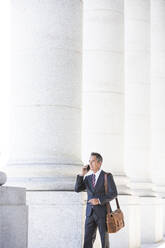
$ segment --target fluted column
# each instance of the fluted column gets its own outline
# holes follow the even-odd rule
[[[125,175],[123,164],[124,152],[124,80],[124,74],[123,70],[124,62],[124,53],[123,49],[124,33],[123,1],[92,1],[84,0],[84,7],[83,58],[83,116],[82,145],[82,154],[83,160],[87,162],[91,151],[96,151],[101,153],[104,159],[103,166],[105,170],[113,172],[118,183],[119,192],[127,194],[129,191],[127,186],[128,181]]]
[[[164,84],[165,76],[164,64],[165,60],[165,31],[164,27],[165,23],[165,2],[160,0],[156,1],[151,0],[151,70],[151,106],[152,114],[151,112],[152,130],[152,176],[156,186],[155,190],[162,196],[165,197],[165,177],[164,173],[165,153],[165,148],[164,144],[165,136],[165,97],[164,99],[165,91],[165,82]]]
[[[79,170],[81,162],[81,55],[81,43],[82,37],[81,33],[82,15],[82,5],[81,1],[72,0],[24,1],[11,1],[12,23],[12,69],[11,92],[11,107],[9,153],[7,165],[7,173],[9,178],[9,182],[13,185],[22,185],[30,189],[72,190],[74,185],[75,175]]]
[[[8,0],[6,1],[1,1],[0,4],[0,28],[1,32],[0,39],[0,71],[0,168],[3,166],[6,160],[7,145],[8,137],[8,126],[9,120],[8,122],[9,112],[9,104],[8,104],[10,97],[10,86],[9,88],[11,73],[11,63],[10,65],[11,59],[11,36],[11,14],[10,1]]]
[[[118,238],[110,234],[110,245],[116,248],[120,248],[122,243],[122,248],[135,248],[140,246],[139,209],[138,197],[129,196],[129,181],[125,173],[124,160],[124,100],[125,97],[124,92],[124,31],[124,1],[104,0],[98,0],[94,1],[84,0],[83,47],[83,103],[82,107],[83,112],[82,147],[82,153],[83,161],[88,162],[90,153],[93,151],[103,154],[103,163],[102,168],[106,171],[111,172],[114,176],[119,194],[119,200],[125,217],[126,227],[120,233]],[[100,247],[99,235],[93,247]],[[133,222],[133,212],[137,213],[136,217]],[[117,207],[113,205],[114,210]]]
[[[164,143],[165,139],[165,97],[164,99],[165,93],[165,27],[165,2],[161,0],[155,1],[151,0],[151,107],[152,141],[151,145],[152,153],[151,161],[152,163],[152,178],[155,185],[155,191],[159,196],[163,197],[163,200],[165,204],[165,171],[164,167],[165,161],[165,147]],[[161,222],[159,224],[159,229],[163,230],[163,221]],[[165,212],[165,208],[162,203],[163,213]],[[165,218],[164,220],[164,235],[165,233]],[[164,216],[161,216],[162,220]]]
[[[150,1],[125,0],[125,163],[128,175],[130,176],[131,183],[131,187],[134,193],[138,195],[153,195],[150,173],[150,62],[149,51],[150,47],[149,24]]]
[[[150,103],[151,101],[150,96],[151,88],[150,73],[152,69],[150,65],[150,28],[152,17],[150,14],[150,1],[148,0],[143,1],[131,0],[125,0],[125,92],[125,152],[125,163],[130,180],[130,186],[134,194],[141,197],[140,199],[141,203],[141,243],[146,243],[159,242],[162,238],[162,233],[161,228],[155,228],[156,223],[160,223],[160,227],[162,224],[162,203],[160,198],[155,198],[156,194],[154,189],[154,185],[151,174],[151,126],[151,107]],[[152,219],[149,217],[153,215]]]

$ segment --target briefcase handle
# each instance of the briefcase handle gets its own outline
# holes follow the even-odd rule
[[[107,177],[108,173],[105,173],[104,178],[105,193],[108,193],[108,182]],[[107,203],[106,204],[107,208],[107,212],[110,213],[112,213],[113,212],[111,206],[110,202],[109,202]],[[120,208],[119,202],[117,196],[115,199],[116,201],[117,209],[121,209]]]

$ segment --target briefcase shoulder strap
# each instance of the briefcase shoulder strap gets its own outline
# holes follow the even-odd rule
[[[105,173],[104,178],[105,193],[108,193],[108,184],[107,175],[110,173]],[[107,209],[108,213],[111,212],[112,212],[112,210],[110,202],[105,204],[107,205]],[[119,202],[117,196],[115,199],[116,201],[117,208],[120,209],[120,207]]]
[[[104,181],[105,193],[109,192],[108,191],[108,186],[107,177],[107,173],[105,173],[104,176]]]
[[[104,181],[105,193],[108,193],[108,186],[107,173],[105,173],[104,176]],[[112,213],[112,209],[109,201],[107,204],[106,202],[107,213]]]

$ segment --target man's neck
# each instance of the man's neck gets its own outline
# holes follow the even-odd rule
[[[96,171],[93,171],[94,175],[95,174],[99,171],[101,170],[101,168]]]

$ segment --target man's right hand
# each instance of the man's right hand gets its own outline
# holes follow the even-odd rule
[[[82,168],[81,176],[85,176],[83,175],[87,174],[88,171],[87,170],[88,165],[86,165],[82,167]]]

